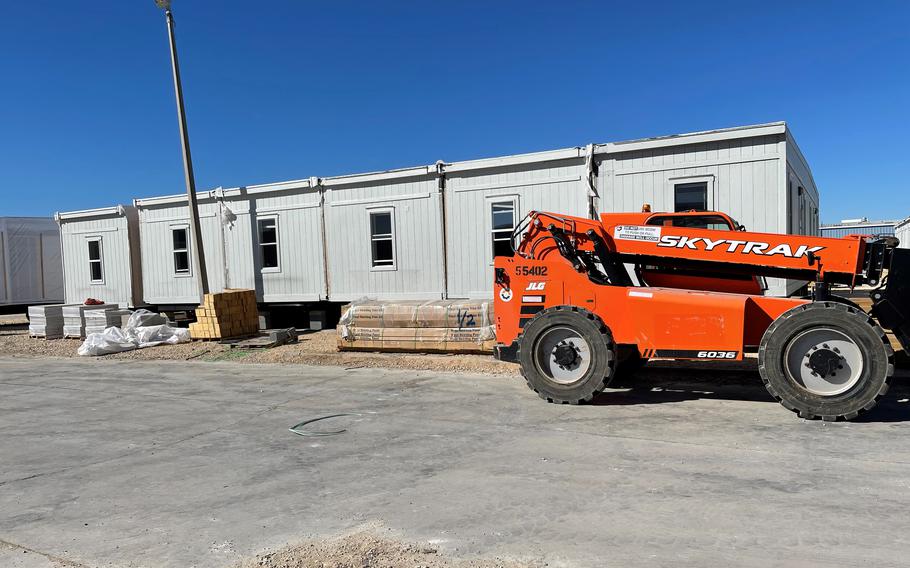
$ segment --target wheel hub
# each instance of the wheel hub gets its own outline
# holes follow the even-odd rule
[[[807,365],[813,372],[818,374],[823,378],[830,376],[836,376],[838,369],[843,369],[843,360],[837,348],[832,349],[823,347],[814,350],[809,354],[807,354],[808,361]]]
[[[566,368],[574,364],[578,360],[579,352],[577,348],[573,345],[564,341],[563,340],[554,350],[554,361],[562,368]]]
[[[798,386],[817,396],[836,396],[846,392],[855,386],[862,376],[864,367],[864,356],[860,347],[854,339],[842,331],[831,327],[811,327],[797,334],[789,341],[784,352],[783,363],[784,371]]]
[[[541,373],[549,380],[562,385],[571,385],[584,379],[593,362],[590,343],[576,330],[567,326],[555,326],[543,332],[535,343],[533,348],[535,355],[536,364]]]

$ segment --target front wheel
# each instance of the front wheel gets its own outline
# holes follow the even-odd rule
[[[614,374],[616,359],[615,345],[609,329],[597,316],[586,310],[571,306],[558,306],[540,312],[526,325],[519,343],[518,359],[521,366],[521,371],[531,389],[550,402],[569,404],[579,404],[590,400],[608,385]]]
[[[882,329],[863,311],[847,304],[831,302],[817,302],[798,306],[782,314],[766,331],[762,339],[758,356],[760,373],[768,391],[787,408],[807,419],[821,418],[825,420],[851,419],[872,408],[888,389],[888,382],[893,372],[893,352]]]

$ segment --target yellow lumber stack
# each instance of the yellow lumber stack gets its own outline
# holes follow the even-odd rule
[[[197,321],[189,326],[190,334],[193,339],[222,339],[257,334],[259,325],[255,291],[244,289],[228,289],[223,292],[206,294],[202,305],[195,310]]]

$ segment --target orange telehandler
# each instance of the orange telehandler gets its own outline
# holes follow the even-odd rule
[[[898,249],[896,238],[855,235],[839,238],[748,232],[723,212],[601,214],[597,220],[533,211],[516,227],[512,241],[521,240],[512,255],[495,258],[494,289],[497,359],[517,361],[530,387],[549,402],[576,404],[589,401],[619,374],[632,372],[650,359],[737,361],[757,351],[759,372],[769,392],[787,408],[808,419],[851,419],[874,406],[885,393],[893,370],[893,349],[882,328],[893,331],[906,351],[910,340],[910,250]],[[762,296],[765,277],[794,279],[815,283],[806,298]],[[870,314],[848,298],[833,294],[831,285],[872,286]]]

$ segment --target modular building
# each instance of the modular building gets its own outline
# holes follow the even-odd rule
[[[58,213],[54,216],[59,226],[62,244],[64,301],[68,303],[83,303],[88,297],[127,307],[143,306],[138,220],[136,210],[132,207],[119,205],[113,207]]]
[[[232,287],[254,288],[260,304],[347,302],[363,298],[391,299],[491,298],[494,254],[509,254],[511,232],[530,210],[547,210],[585,217],[603,212],[638,211],[648,202],[654,211],[724,210],[754,232],[818,234],[819,196],[808,165],[785,122],[758,125],[459,162],[440,162],[418,167],[217,190],[198,193],[204,250],[211,291]],[[144,301],[159,306],[190,306],[199,300],[185,195],[136,199],[140,231]],[[781,296],[794,292],[806,283],[768,279],[768,293]]]
[[[896,224],[894,230],[894,234],[900,241],[899,248],[906,248],[910,249],[910,216],[908,218]]]
[[[0,306],[48,303],[57,303],[63,301],[63,278],[60,247],[60,231],[53,219],[36,217],[0,217]]]
[[[854,234],[892,236],[895,234],[895,228],[902,221],[896,220],[889,220],[871,221],[865,218],[843,220],[839,223],[821,225],[821,235],[825,237],[839,238],[847,235]]]
[[[286,303],[315,302],[327,299],[321,192],[309,179],[281,183],[216,190],[197,194],[205,261],[210,289],[215,292],[227,288],[255,288],[260,303]],[[159,306],[186,306],[199,303],[199,283],[191,235],[189,211],[186,194],[133,200],[139,217],[144,298],[147,303]]]

